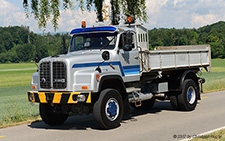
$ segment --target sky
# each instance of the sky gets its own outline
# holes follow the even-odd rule
[[[221,21],[225,21],[225,0],[146,0],[147,14],[149,18],[147,22],[143,23],[148,29],[159,28],[197,28]],[[32,16],[27,20],[22,4],[23,0],[0,0],[0,26],[4,27],[11,26],[20,26],[22,25],[30,27],[30,30],[36,33],[42,33],[44,29],[39,29],[36,21]],[[74,10],[66,10],[68,11],[60,10],[59,28],[55,31],[58,32],[69,32],[75,28],[79,28],[82,20],[86,21],[87,26],[92,26],[96,24],[96,13],[92,10],[91,12],[85,11],[82,12],[78,7],[78,1],[74,0]],[[47,28],[43,32],[55,32],[50,22],[48,22]],[[106,3],[110,0],[105,0]],[[29,2],[32,0],[28,0]]]

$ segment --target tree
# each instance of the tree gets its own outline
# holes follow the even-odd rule
[[[23,4],[27,17],[29,17],[29,7],[31,8],[31,14],[33,14],[35,19],[39,22],[38,23],[39,28],[46,28],[47,22],[51,17],[51,15],[53,16],[52,21],[51,21],[55,30],[58,28],[58,20],[60,15],[60,11],[59,11],[61,2],[63,5],[62,9],[63,8],[64,10],[71,9],[72,7],[72,0],[39,0],[41,1],[35,0],[31,0],[31,2],[30,7],[27,0],[23,0]],[[119,14],[123,14],[127,16],[131,16],[134,18],[134,22],[137,19],[147,22],[147,16],[146,11],[145,0],[110,0],[111,6],[111,23],[115,25],[119,23],[120,18]],[[92,4],[94,4],[96,11],[98,21],[102,22],[103,20],[102,11],[102,7],[104,0],[86,0],[87,5],[86,6],[90,12]],[[80,0],[79,2],[79,6],[83,11],[84,9],[84,0]],[[120,13],[121,10],[124,13]],[[78,0],[75,1],[78,2]]]
[[[18,45],[17,49],[16,50],[18,58],[23,62],[27,62],[32,60],[34,58],[33,54],[35,47],[34,45],[30,44],[25,44],[23,45]]]
[[[123,11],[126,16],[131,16],[133,18],[133,22],[137,21],[135,20],[137,19],[142,20],[146,22],[148,17],[146,11],[145,0],[121,0],[122,6]]]

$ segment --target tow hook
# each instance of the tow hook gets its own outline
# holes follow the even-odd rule
[[[135,107],[139,107],[142,106],[142,102],[140,101],[135,101]]]

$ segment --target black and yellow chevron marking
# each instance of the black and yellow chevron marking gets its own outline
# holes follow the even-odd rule
[[[49,92],[35,92],[31,91],[27,93],[28,95],[28,101],[32,102],[43,103],[47,103],[64,104],[73,104],[78,103],[78,101],[74,101],[73,98],[74,95],[79,95],[81,94],[86,96],[88,98],[83,102],[87,103],[91,103],[91,92],[87,93],[76,92],[74,93],[58,92],[53,92],[55,93]],[[32,93],[33,97],[33,99],[34,100],[30,101],[29,97]]]

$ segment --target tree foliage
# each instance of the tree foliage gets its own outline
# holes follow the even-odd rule
[[[147,22],[148,17],[147,16],[146,9],[145,0],[121,0],[122,7],[123,11],[126,16],[131,16],[133,19],[135,23],[136,19],[138,19],[142,21]]]
[[[58,33],[54,35],[50,34],[50,33],[42,35],[31,32],[28,27],[24,26],[14,26],[12,27],[0,27],[0,63],[7,63],[14,62],[12,63],[25,62],[29,62],[34,60],[35,54],[39,54],[41,58],[58,54],[62,54],[64,50],[63,42],[67,42],[66,43],[68,49],[70,38],[68,34],[60,34]],[[174,28],[170,29],[164,29],[162,28],[149,30],[149,45],[151,49],[155,48],[157,46],[165,46],[186,45],[209,44],[211,44],[212,58],[225,58],[225,22],[218,22],[218,23],[199,28],[200,29],[185,29],[187,28],[179,29]]]
[[[225,58],[225,22],[222,22],[222,21],[217,23],[210,25],[205,26],[198,29],[185,29],[187,28],[179,29],[174,29],[176,28],[168,29],[164,29],[162,28],[149,30],[149,36],[150,46],[153,48],[157,46],[167,46],[184,45],[188,45],[207,44],[211,44],[212,58]]]
[[[35,54],[39,54],[41,58],[54,55],[61,54],[63,53],[62,38],[62,36],[64,36],[66,40],[67,48],[69,45],[69,40],[70,38],[68,34],[60,34],[58,33],[54,35],[52,35],[49,33],[45,35],[40,35],[29,31],[29,27],[21,26],[15,26],[13,27],[0,27],[0,63],[7,63],[14,62],[12,63],[25,62],[29,62],[34,60],[34,58]]]
[[[27,16],[28,18],[30,14],[33,14],[35,19],[39,22],[38,23],[39,28],[46,28],[48,19],[52,19],[51,21],[55,30],[58,28],[58,22],[60,15],[60,7],[62,2],[62,9],[66,10],[72,8],[72,4],[73,0],[30,0],[30,6],[28,0],[23,0],[23,5]],[[119,24],[120,18],[121,20],[120,14],[122,14],[127,16],[131,16],[135,19],[133,20],[140,19],[138,20],[147,22],[147,16],[146,11],[145,0],[110,0],[111,8],[111,17],[110,19],[112,24],[115,25]],[[98,21],[101,22],[103,21],[103,13],[102,15],[103,4],[104,0],[86,0],[86,6],[87,10],[91,10],[92,5],[94,5],[97,16]],[[83,0],[76,0],[73,2],[79,2],[79,6],[83,11],[85,6],[84,5],[85,1]],[[31,9],[31,12],[29,12],[29,9]]]

